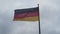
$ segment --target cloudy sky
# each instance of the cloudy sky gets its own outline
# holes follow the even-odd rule
[[[39,2],[40,7],[39,5],[40,11],[40,18],[41,30],[41,34],[60,34],[60,0],[0,0],[0,34],[38,34],[38,21],[31,22],[25,21],[26,22],[22,21],[13,21],[14,11],[16,9],[20,9],[27,8],[36,7]]]

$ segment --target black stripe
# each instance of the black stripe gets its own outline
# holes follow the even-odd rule
[[[32,8],[24,9],[17,9],[15,10],[15,14],[19,14],[28,12],[32,12],[39,11],[38,7],[34,7],[36,8]]]

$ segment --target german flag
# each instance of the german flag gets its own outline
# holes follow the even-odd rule
[[[37,21],[39,16],[39,7],[33,7],[35,8],[31,8],[23,9],[16,9],[14,15],[14,21]]]

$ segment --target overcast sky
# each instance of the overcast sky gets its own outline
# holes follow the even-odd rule
[[[39,2],[40,7],[39,5],[40,12],[40,16],[41,30],[41,34],[60,34],[60,0],[0,0],[0,34],[38,34],[38,21],[31,22],[25,21],[26,22],[22,21],[13,21],[14,11],[16,9],[20,9],[27,8],[36,7]]]

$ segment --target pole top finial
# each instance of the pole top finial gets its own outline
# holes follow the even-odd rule
[[[38,6],[39,8],[39,3]]]

